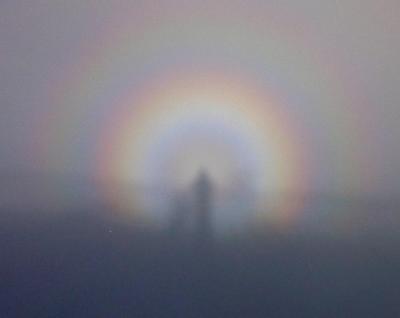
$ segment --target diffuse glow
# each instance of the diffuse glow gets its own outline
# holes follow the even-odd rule
[[[360,137],[361,125],[357,122],[358,94],[352,87],[352,81],[338,72],[341,67],[336,56],[325,56],[315,40],[317,30],[311,30],[305,21],[300,21],[302,29],[292,25],[290,13],[287,21],[280,22],[273,18],[273,13],[255,4],[227,12],[224,5],[204,4],[204,9],[212,5],[213,14],[210,18],[206,10],[198,10],[184,4],[180,11],[144,4],[141,10],[116,16],[100,36],[83,44],[81,60],[67,69],[52,91],[56,110],[49,112],[40,130],[43,145],[41,154],[44,164],[59,170],[83,166],[94,174],[99,181],[99,189],[114,207],[133,211],[132,195],[122,196],[114,189],[115,182],[150,183],[178,186],[186,185],[201,166],[208,169],[219,187],[225,187],[236,174],[247,174],[255,176],[256,187],[261,193],[305,192],[318,186],[319,180],[328,180],[330,187],[344,189],[356,186],[361,175],[360,168],[367,165],[366,159],[353,154],[362,152],[353,150],[363,141]],[[302,200],[279,200],[274,202],[274,208],[285,222],[301,215]]]

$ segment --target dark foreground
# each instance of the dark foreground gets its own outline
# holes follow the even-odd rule
[[[376,237],[354,238],[350,240],[312,235],[307,236],[290,234],[239,235],[204,246],[196,243],[189,237],[178,239],[165,232],[139,230],[90,215],[77,214],[54,217],[39,217],[27,214],[13,213],[3,213],[1,225],[0,258],[0,317],[58,317],[158,317],[244,317],[308,317],[400,317],[400,254],[397,241]]]

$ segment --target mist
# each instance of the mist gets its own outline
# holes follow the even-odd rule
[[[325,2],[313,0],[291,1],[133,1],[6,1],[0,3],[0,317],[319,317],[398,317],[400,285],[400,149],[397,144],[400,136],[400,61],[400,3],[394,0]]]

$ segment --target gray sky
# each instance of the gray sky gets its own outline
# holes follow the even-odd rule
[[[327,60],[330,55],[336,61],[331,64],[345,78],[347,73],[351,89],[360,100],[352,114],[363,124],[363,129],[353,126],[364,137],[355,157],[369,157],[366,161],[372,174],[361,180],[374,184],[366,190],[381,193],[400,193],[400,148],[398,144],[400,136],[400,60],[400,2],[395,0],[372,1],[368,0],[326,1],[309,0],[297,1],[270,1],[266,4],[256,1],[249,1],[248,11],[242,11],[240,2],[217,2],[196,6],[185,5],[177,1],[148,3],[136,1],[89,1],[20,0],[16,1],[0,1],[0,168],[3,172],[19,170],[54,171],[54,165],[47,163],[41,152],[44,147],[42,134],[46,135],[47,131],[39,129],[43,118],[51,118],[51,113],[66,112],[67,102],[54,102],[55,86],[62,85],[67,70],[76,67],[83,56],[90,56],[90,50],[103,50],[101,39],[108,39],[111,34],[119,34],[118,28],[142,28],[135,36],[146,35],[148,31],[161,32],[157,28],[158,22],[134,22],[143,13],[143,19],[155,20],[174,16],[183,29],[191,22],[187,15],[178,13],[182,6],[189,12],[200,10],[206,12],[202,16],[213,16],[219,23],[201,19],[196,26],[187,26],[188,37],[200,33],[198,29],[211,23],[228,29],[235,24],[227,16],[231,15],[237,17],[238,25],[244,29],[243,42],[247,35],[268,42],[262,35],[264,31],[262,23],[250,29],[251,14],[265,10],[266,19],[274,17],[272,24],[277,28],[265,33],[276,35],[278,44],[264,44],[278,47],[282,34],[297,34],[296,27],[313,30],[312,34],[296,39],[303,45],[293,44],[302,48],[301,54],[307,55],[307,38],[311,38]],[[69,166],[66,170],[86,173],[87,163]],[[172,45],[178,49],[186,37],[180,34],[174,36]],[[211,57],[207,56],[211,44],[206,40],[195,47],[203,47],[208,61]],[[315,183],[330,189],[329,182],[324,181],[325,176]],[[119,18],[130,21],[126,27],[119,26]],[[290,78],[291,72],[289,68],[282,77]],[[107,70],[105,76],[115,76],[112,70]],[[92,87],[102,89],[101,85],[94,81]],[[325,161],[325,157],[316,155],[315,160]],[[132,57],[134,63],[140,64],[139,57]],[[296,41],[294,35],[284,42]],[[311,84],[307,84],[305,91],[311,91]],[[293,84],[284,85],[289,92]],[[115,62],[116,71],[122,66]],[[231,48],[233,59],[237,52]],[[241,57],[249,57],[243,53],[236,54]],[[191,57],[188,52],[179,56]],[[326,96],[327,101],[332,102],[332,97]],[[122,55],[110,54],[120,59]],[[294,67],[292,76],[297,76]],[[321,147],[329,147],[321,143]]]

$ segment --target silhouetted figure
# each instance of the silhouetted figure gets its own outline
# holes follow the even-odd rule
[[[202,170],[198,175],[194,183],[193,188],[194,200],[193,204],[194,218],[194,232],[195,240],[196,244],[205,245],[211,243],[213,237],[212,218],[212,208],[213,194],[211,181],[206,171]]]

